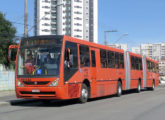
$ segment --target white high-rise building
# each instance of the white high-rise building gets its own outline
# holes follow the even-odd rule
[[[98,41],[98,0],[35,0],[35,35],[68,35],[77,38],[97,43]]]

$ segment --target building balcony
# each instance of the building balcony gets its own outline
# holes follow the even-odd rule
[[[57,31],[55,30],[51,30],[51,34],[56,35],[57,33]]]
[[[51,30],[52,31],[57,30],[57,28],[56,27],[52,27]]]
[[[51,18],[58,18],[54,15],[52,15]]]
[[[51,9],[52,12],[56,12],[57,10],[58,9],[52,6]]]
[[[55,21],[51,21],[51,24],[57,24],[57,22]]]

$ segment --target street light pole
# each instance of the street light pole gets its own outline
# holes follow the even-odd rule
[[[112,32],[117,32],[117,30],[112,30],[110,31],[104,31],[105,35],[104,45],[107,45],[107,41],[106,38],[107,40],[107,35],[105,34]]]
[[[24,13],[25,11],[24,16],[24,37],[26,38],[28,35],[28,29],[27,25],[28,19],[27,6],[27,0],[25,0],[25,8]]]
[[[114,44],[124,37],[124,36],[128,36],[128,33],[124,33],[126,34],[122,34],[119,38],[119,39],[116,40],[113,44]]]

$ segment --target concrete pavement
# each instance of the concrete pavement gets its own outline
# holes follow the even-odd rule
[[[134,91],[128,92],[127,92],[123,95],[120,97],[111,96],[102,98],[93,99],[88,102],[84,104],[77,104],[77,102],[73,101],[59,101],[57,102],[55,101],[49,104],[42,104],[44,103],[38,101],[34,102],[30,102],[25,104],[21,104],[5,106],[0,106],[0,120],[27,120],[31,119],[40,120],[83,120],[135,120],[164,120],[165,102],[165,86],[161,85],[155,89],[155,91],[144,90],[140,93],[135,93]]]
[[[0,106],[5,105],[9,105],[13,104],[11,105],[17,104],[26,103],[36,101],[38,100],[32,100],[18,99],[16,98],[15,91],[0,91]],[[164,87],[165,87],[165,83],[163,83],[159,85],[159,88]]]

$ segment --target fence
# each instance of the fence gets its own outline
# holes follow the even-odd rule
[[[9,90],[14,90],[15,88],[15,72],[13,71],[1,71],[0,69],[0,91]]]

